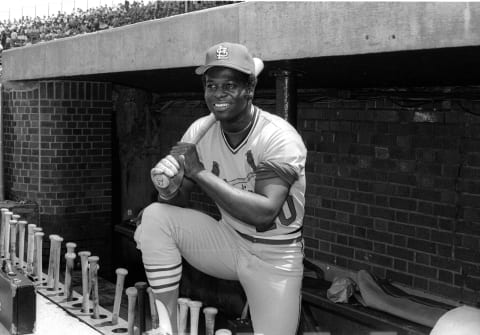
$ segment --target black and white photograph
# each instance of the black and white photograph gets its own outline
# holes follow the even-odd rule
[[[480,335],[480,1],[198,1],[122,0],[0,0],[0,335]]]

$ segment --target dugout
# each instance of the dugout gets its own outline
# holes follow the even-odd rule
[[[196,117],[205,114],[199,78],[193,74],[207,47],[222,40],[245,43],[254,55],[264,59],[266,66],[258,84],[255,102],[264,109],[289,117],[301,134],[309,150],[305,226],[306,255],[324,269],[327,280],[339,273],[348,273],[364,269],[413,291],[444,301],[476,305],[480,300],[480,216],[479,85],[480,6],[475,3],[360,3],[324,2],[245,2],[5,51],[3,55],[3,75],[4,185],[6,199],[33,201],[38,204],[41,225],[99,253],[106,277],[113,266],[125,264],[139,272],[129,221],[153,197],[148,170]],[[193,199],[195,206],[215,214],[215,209],[200,192]]]

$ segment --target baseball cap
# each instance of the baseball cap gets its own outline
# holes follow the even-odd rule
[[[199,66],[195,71],[196,74],[201,75],[205,73],[209,68],[216,66],[228,67],[250,75],[255,73],[255,66],[253,58],[246,47],[240,44],[227,42],[223,42],[210,47],[207,51],[206,56],[205,65]]]

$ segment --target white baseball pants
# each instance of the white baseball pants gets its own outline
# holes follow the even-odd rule
[[[221,279],[238,280],[244,289],[249,305],[255,334],[272,335],[295,335],[299,319],[301,298],[301,286],[303,274],[303,241],[292,243],[288,245],[274,245],[250,242],[242,237],[231,227],[222,221],[218,221],[199,211],[154,202],[144,210],[141,223],[135,233],[135,240],[142,253],[143,263],[165,266],[181,263],[181,255],[193,266],[204,273]]]

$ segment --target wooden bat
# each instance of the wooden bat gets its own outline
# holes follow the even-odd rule
[[[13,241],[13,247],[16,249],[12,252],[11,257],[12,265],[14,266],[16,265],[18,261],[16,253],[17,253],[17,241],[18,223],[19,219],[20,221],[21,216],[17,214],[12,214],[11,220],[17,221],[15,223],[14,233],[12,234],[11,232],[11,241]]]
[[[125,278],[129,271],[123,268],[119,268],[117,269],[116,270],[116,286],[114,302],[112,315],[112,319],[111,321],[112,325],[116,325],[118,323],[118,319],[120,310],[121,301]]]
[[[36,224],[28,224],[27,229],[27,274],[32,274],[33,272],[34,252],[34,233],[33,229],[36,228]]]
[[[6,212],[10,211],[9,210],[5,208],[2,208],[1,211],[1,218],[0,237],[0,257],[5,257],[5,251],[4,249],[6,228],[5,225],[5,220]]]
[[[156,308],[155,297],[153,291],[151,287],[147,287],[147,293],[149,298],[149,302],[151,318],[151,325],[152,329],[155,329],[159,327],[159,319],[158,314]]]
[[[188,302],[192,300],[190,299],[185,297],[181,297],[177,299],[177,322],[178,332],[180,335],[184,335],[186,330],[188,313]]]
[[[10,221],[13,214],[13,213],[9,211],[5,213],[5,234],[4,239],[5,237],[4,244],[4,257],[9,260],[10,260]]]
[[[154,184],[159,190],[160,193],[169,194],[174,194],[177,190],[182,182],[183,176],[183,168],[181,172],[180,172],[170,180],[167,176],[162,173],[152,173],[152,180]],[[192,144],[197,144],[203,137],[210,128],[216,121],[215,117],[213,113],[212,113],[207,116],[207,119],[200,129],[198,131],[196,135],[191,141]]]
[[[127,316],[128,328],[128,335],[135,335],[134,332],[135,311],[136,309],[137,289],[134,287],[129,287],[126,289],[126,293],[128,298],[128,312]]]
[[[63,238],[59,236],[55,239],[55,246],[54,253],[55,251],[54,260],[54,284],[53,289],[58,292],[59,291],[60,273],[60,268],[61,248],[61,243],[63,242]]]
[[[20,269],[23,269],[25,265],[25,228],[27,225],[27,221],[23,220],[18,221],[19,239],[19,263],[18,265]]]
[[[93,312],[92,319],[100,319],[99,302],[98,279],[98,268],[99,256],[88,256],[89,270],[89,275],[90,289],[92,292],[92,304]]]
[[[199,321],[200,309],[202,305],[202,301],[198,301],[192,300],[187,303],[190,309],[190,335],[198,335],[198,327]]]
[[[12,266],[15,266],[16,262],[16,239],[17,225],[18,221],[13,219],[11,220],[10,221],[10,258]]]
[[[82,251],[78,253],[78,254],[81,260],[81,264],[82,284],[82,296],[83,294],[82,303],[82,313],[89,313],[89,293],[88,270],[88,258],[91,254],[90,251]]]
[[[72,273],[74,266],[74,260],[76,257],[75,253],[71,253],[67,252],[65,255],[66,262],[65,279],[65,293],[67,301],[72,301],[73,297],[72,280]]]
[[[218,312],[218,309],[214,307],[206,307],[202,310],[205,316],[205,335],[214,335],[215,316]]]
[[[37,269],[37,241],[35,235],[38,232],[43,232],[43,229],[40,227],[34,227],[33,230],[34,237],[33,250],[33,254],[32,261],[33,259],[32,268],[32,273],[34,276],[38,276]],[[44,277],[40,277],[40,281],[42,278]]]
[[[138,309],[139,327],[140,334],[143,334],[146,329],[146,323],[145,306],[145,302],[146,290],[148,286],[149,285],[145,282],[138,282],[134,284],[134,285],[137,290]]]
[[[35,270],[35,274],[37,278],[38,282],[41,282],[43,278],[42,259],[42,245],[44,233],[42,232],[37,232],[34,234],[35,238],[35,247],[36,255]]]
[[[76,243],[72,242],[67,242],[66,245],[67,253],[75,253]]]
[[[50,243],[50,247],[49,260],[47,276],[47,286],[53,288],[54,284],[54,262],[55,254],[56,242],[53,241],[58,237],[58,235],[52,234],[50,236],[49,234]]]

